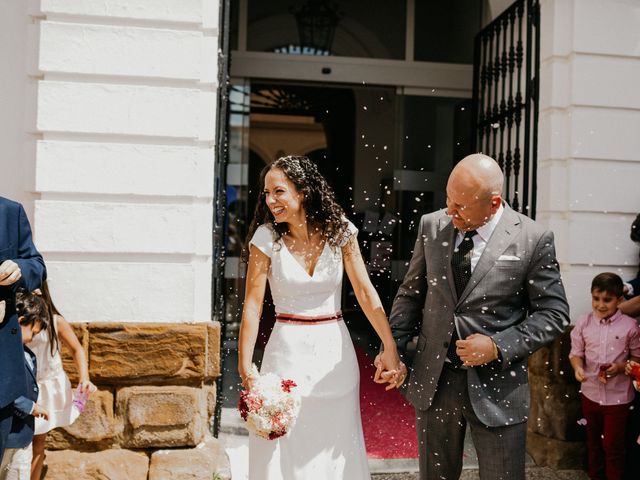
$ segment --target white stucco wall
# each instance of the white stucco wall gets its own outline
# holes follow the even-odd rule
[[[34,104],[33,120],[22,136],[32,134],[22,156],[9,161],[17,166],[31,162],[36,166],[23,184],[31,183],[36,197],[33,221],[38,247],[45,257],[54,299],[70,321],[199,322],[210,320],[211,282],[212,201],[217,80],[218,0],[29,0],[10,0],[10,3],[29,3],[28,12],[13,6],[33,43],[21,56],[32,59],[32,66],[14,72],[17,95],[33,86],[33,98],[16,98],[15,104]]]
[[[634,277],[638,266],[638,247],[629,240],[630,225],[640,209],[640,68],[640,2],[632,0],[541,0],[541,72],[538,191],[538,219],[555,230],[559,259],[572,310],[572,319],[590,309],[589,290],[591,278],[602,271],[615,271],[625,278]]]
[[[33,48],[29,41],[30,18],[28,14],[28,2],[15,0],[0,1],[0,196],[9,197],[24,204],[28,215],[32,220],[34,200],[37,196],[33,192],[33,172],[35,159],[31,152],[26,152],[30,135],[27,126],[33,120],[32,107],[35,88],[27,72]]]

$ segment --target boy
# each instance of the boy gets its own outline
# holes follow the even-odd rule
[[[48,419],[48,413],[36,403],[39,394],[36,378],[36,357],[26,345],[31,341],[34,335],[47,328],[49,315],[46,304],[41,297],[33,294],[19,294],[16,298],[16,309],[18,313],[18,321],[21,328],[24,356],[24,366],[26,373],[28,387],[26,396],[20,396],[13,403],[13,416],[12,423],[0,469],[0,480],[28,479],[30,475],[31,459],[31,445],[34,429],[34,419],[37,415]]]
[[[613,273],[601,273],[594,278],[591,286],[592,312],[579,318],[571,334],[570,362],[575,372],[575,378],[582,383],[581,390],[583,414],[586,420],[588,461],[588,472],[590,480],[622,480],[625,458],[625,428],[629,413],[629,406],[635,396],[630,378],[624,374],[627,360],[640,360],[640,330],[635,320],[621,312],[617,306],[623,301],[623,283],[620,277]]]

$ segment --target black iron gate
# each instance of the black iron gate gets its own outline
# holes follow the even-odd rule
[[[226,167],[228,156],[228,143],[229,133],[228,129],[229,97],[229,58],[230,0],[221,0],[219,10],[219,30],[220,34],[218,60],[218,111],[216,121],[217,128],[216,137],[216,156],[214,166],[216,174],[216,182],[214,186],[213,222],[212,283],[212,318],[221,322],[221,346],[225,335],[226,322],[224,320],[225,304],[224,279],[225,257],[225,224],[227,215],[226,206]],[[217,437],[220,429],[221,409],[221,399],[223,390],[223,378],[221,375],[216,382],[216,402],[212,434]]]
[[[489,155],[498,161],[505,175],[504,197],[513,208],[533,218],[536,212],[536,184],[539,80],[540,11],[539,0],[518,0],[477,34],[475,40],[473,98],[474,111],[475,149]]]

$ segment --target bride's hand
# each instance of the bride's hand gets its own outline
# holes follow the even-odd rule
[[[240,365],[239,369],[239,373],[241,380],[242,385],[244,389],[248,391],[252,389],[253,383],[253,375],[251,371],[251,369],[247,369],[243,368]]]
[[[384,390],[389,390],[393,388],[399,388],[404,382],[407,375],[407,371],[406,367],[397,354],[397,350],[394,347],[385,349],[383,352],[377,355],[374,364],[377,368],[374,380],[377,383],[387,383],[389,384]]]

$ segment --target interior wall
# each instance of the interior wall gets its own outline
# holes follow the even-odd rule
[[[380,194],[380,179],[392,177],[394,165],[400,153],[397,146],[396,103],[395,92],[391,89],[355,89],[356,108],[355,151],[353,205],[350,210],[360,214],[369,209],[377,210]],[[389,128],[390,123],[395,128]]]

